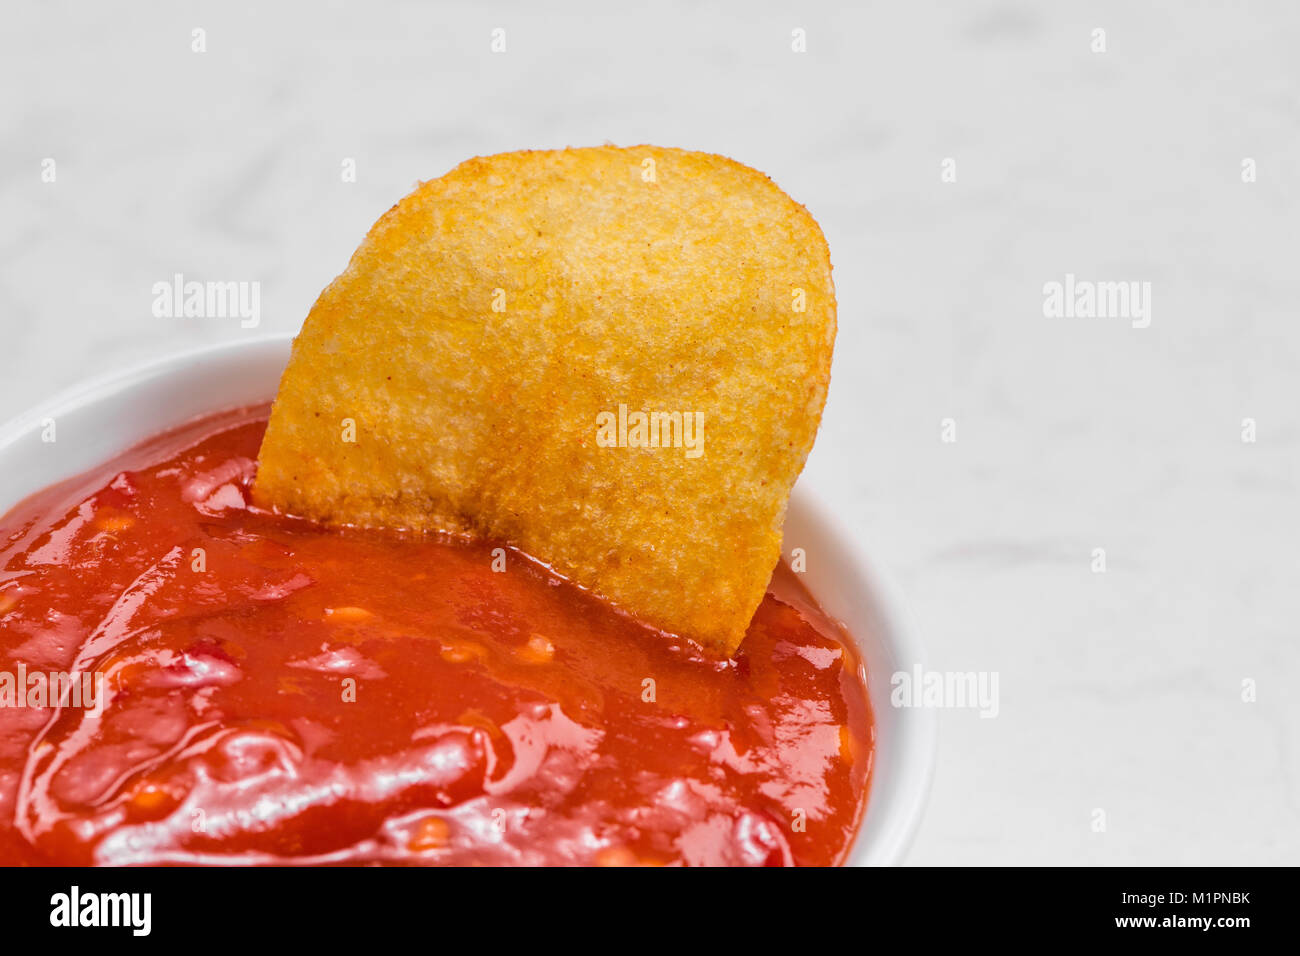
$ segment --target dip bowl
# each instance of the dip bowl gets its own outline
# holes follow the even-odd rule
[[[282,336],[214,346],[177,354],[75,387],[0,426],[0,515],[38,490],[88,471],[147,438],[198,417],[229,408],[272,400],[289,355],[290,339]],[[827,614],[843,623],[866,665],[875,726],[872,776],[865,815],[848,859],[848,865],[888,865],[900,863],[920,822],[928,792],[935,751],[937,719],[933,709],[892,707],[890,703],[891,676],[924,664],[902,601],[882,571],[870,562],[862,545],[841,530],[806,485],[797,485],[792,496],[785,525],[785,549],[802,548],[809,558],[802,580]],[[51,422],[55,440],[47,442]]]

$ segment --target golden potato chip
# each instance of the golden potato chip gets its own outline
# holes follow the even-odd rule
[[[328,523],[449,532],[509,542],[646,623],[729,654],[738,647],[780,554],[780,534],[788,495],[813,443],[827,389],[835,326],[835,303],[827,245],[815,221],[763,174],[721,156],[644,146],[520,152],[473,159],[418,188],[377,221],[344,272],[319,297],[294,345],[263,443],[254,495],[258,503]]]

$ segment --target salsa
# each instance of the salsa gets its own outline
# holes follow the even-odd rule
[[[826,865],[843,861],[863,813],[870,779],[873,727],[862,664],[839,626],[823,615],[791,570],[781,564],[735,658],[716,660],[691,643],[644,627],[511,548],[447,537],[323,527],[251,506],[249,493],[268,410],[261,406],[212,415],[144,443],[94,472],[47,489],[0,518],[0,864],[465,864]],[[78,699],[59,676],[77,679]]]

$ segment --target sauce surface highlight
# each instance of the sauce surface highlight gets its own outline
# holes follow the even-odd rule
[[[92,473],[44,490],[0,519],[0,864],[256,864],[263,863],[824,865],[842,862],[859,823],[869,784],[874,733],[861,664],[843,633],[822,614],[792,573],[781,564],[736,658],[719,662],[686,643],[640,626],[513,550],[443,538],[324,528],[252,508],[248,494],[267,411],[261,407],[214,415],[155,438]],[[51,674],[72,674],[101,693],[55,707]]]

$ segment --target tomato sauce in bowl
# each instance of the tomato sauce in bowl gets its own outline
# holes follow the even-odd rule
[[[40,492],[0,519],[0,864],[830,865],[845,860],[863,814],[870,782],[874,732],[863,667],[850,640],[781,564],[735,658],[718,661],[688,642],[643,627],[511,548],[444,537],[322,527],[251,507],[248,494],[268,409],[260,406],[204,418],[145,443],[96,471]]]

